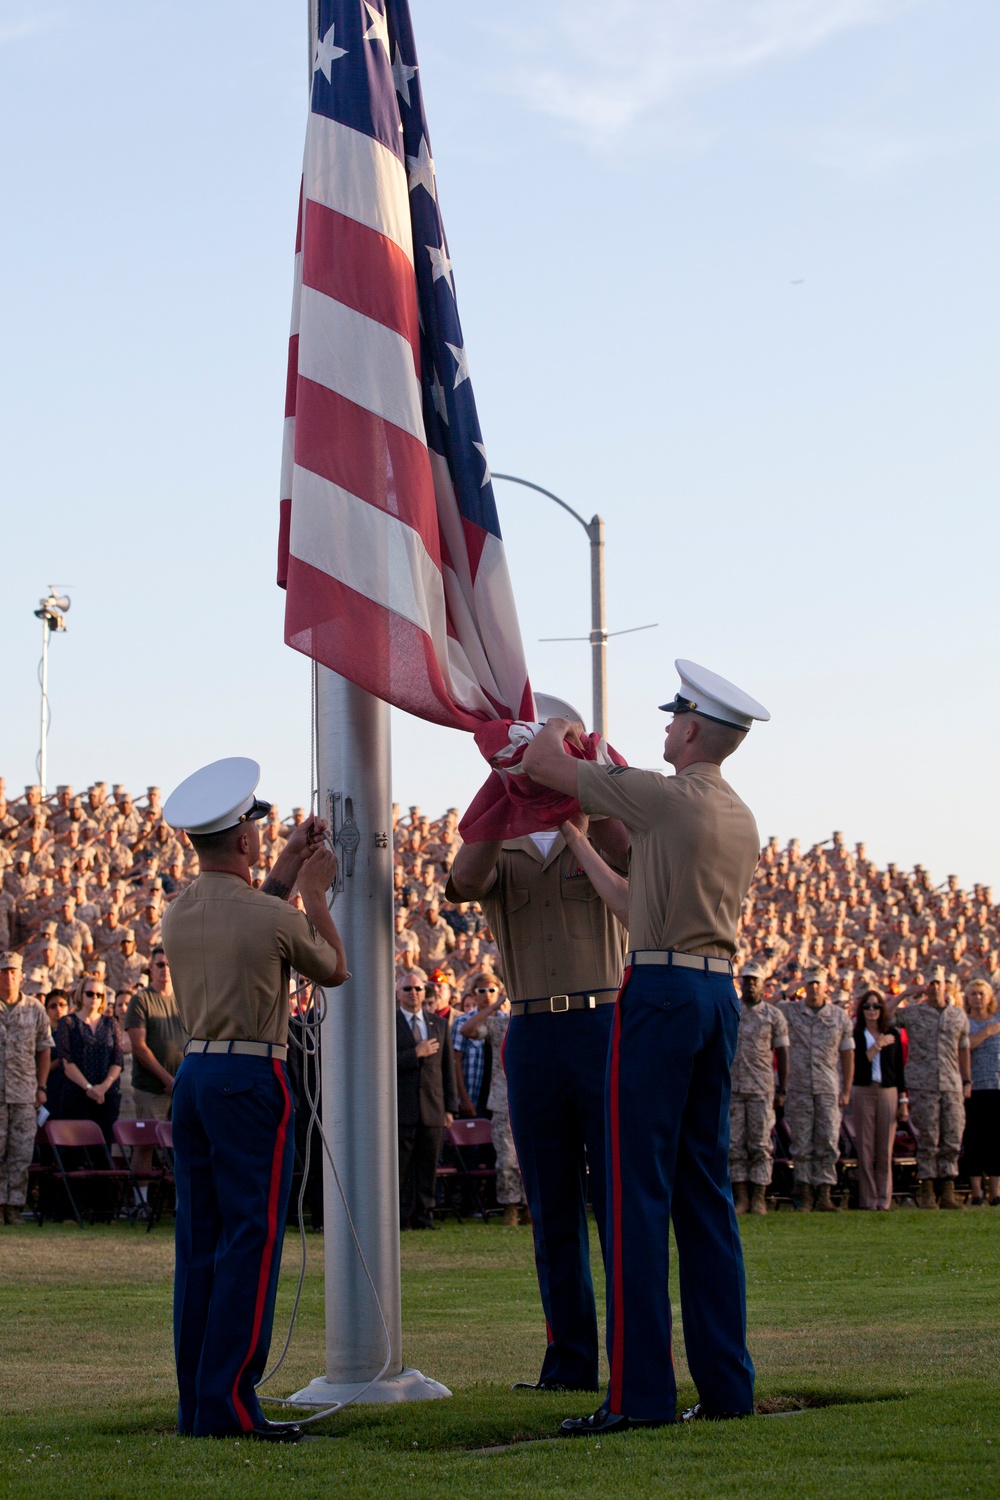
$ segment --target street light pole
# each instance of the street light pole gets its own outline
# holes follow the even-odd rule
[[[40,607],[33,612],[42,621],[43,635],[40,675],[41,696],[40,707],[40,746],[37,764],[37,772],[44,800],[47,790],[47,759],[48,703],[47,685],[48,675],[48,651],[50,634],[54,631],[63,632],[66,627],[64,615],[71,606],[69,596],[56,596],[51,585],[48,595],[39,601]]]
[[[607,642],[604,555],[604,524],[600,515],[594,515],[589,523],[574,509],[558,496],[539,485],[516,476],[494,472],[491,477],[521,485],[544,495],[565,510],[582,526],[588,537],[591,550],[591,614],[592,624],[589,638],[592,650],[593,729],[603,736],[607,736],[607,674],[606,670]]]

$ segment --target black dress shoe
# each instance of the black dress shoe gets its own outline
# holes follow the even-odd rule
[[[576,1391],[583,1392],[597,1391],[597,1386],[586,1386],[570,1385],[551,1379],[541,1379],[535,1383],[523,1381],[513,1383],[511,1390],[532,1390],[562,1393]]]
[[[706,1407],[703,1403],[699,1402],[683,1412],[679,1420],[683,1423],[699,1420],[721,1421],[726,1420],[736,1420],[751,1416],[753,1412],[722,1412]]]
[[[665,1420],[633,1419],[601,1407],[591,1416],[579,1418],[567,1418],[561,1423],[559,1432],[562,1437],[581,1437],[609,1435],[636,1429],[658,1428],[669,1424]]]
[[[304,1435],[303,1429],[297,1425],[266,1422],[263,1426],[255,1427],[246,1435],[253,1440],[274,1443],[295,1443],[301,1440]]]
[[[416,1230],[437,1230],[441,1227],[432,1219],[425,1219],[421,1218],[412,1220],[412,1228]]]

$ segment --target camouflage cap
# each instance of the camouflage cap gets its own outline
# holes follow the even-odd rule
[[[23,967],[23,962],[22,955],[18,952],[11,950],[0,950],[0,969],[14,969],[21,970]]]
[[[135,928],[130,927],[122,930],[121,937],[121,941],[124,942],[128,941],[135,942],[136,938]]]
[[[766,977],[765,970],[761,964],[755,961],[747,962],[740,971],[740,978],[758,978],[762,979]]]

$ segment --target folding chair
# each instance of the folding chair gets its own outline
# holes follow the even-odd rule
[[[790,1130],[786,1120],[783,1116],[776,1121],[772,1134],[773,1165],[771,1195],[773,1204],[776,1210],[782,1203],[792,1204],[793,1200],[794,1182]]]
[[[103,1184],[115,1190],[113,1218],[123,1205],[130,1224],[134,1221],[131,1209],[124,1201],[124,1186],[132,1181],[128,1168],[115,1168],[101,1129],[95,1122],[80,1120],[49,1120],[44,1127],[44,1134],[54,1156],[53,1180],[62,1182],[79,1227],[83,1227],[83,1220],[71,1183],[79,1187],[86,1183],[96,1186]],[[76,1158],[84,1163],[81,1167],[67,1167],[63,1151],[73,1151],[81,1154]],[[90,1215],[92,1223],[95,1216],[93,1209]]]
[[[39,1128],[36,1133],[35,1144],[32,1160],[29,1166],[28,1197],[29,1203],[34,1195],[35,1211],[35,1221],[40,1227],[43,1221],[45,1183],[52,1173],[51,1152],[47,1161],[44,1154],[47,1143],[43,1128]]]
[[[119,1147],[129,1173],[136,1200],[137,1212],[142,1206],[150,1209],[146,1215],[148,1228],[152,1226],[153,1218],[152,1208],[148,1201],[164,1174],[164,1168],[156,1160],[157,1142],[156,1127],[158,1122],[153,1120],[119,1120],[112,1126],[112,1134],[115,1142]],[[136,1171],[133,1158],[136,1149],[146,1149],[152,1152],[150,1169]],[[145,1184],[147,1190],[147,1199],[143,1201],[139,1188]]]
[[[856,1132],[851,1108],[849,1104],[842,1112],[841,1125],[838,1145],[839,1153],[837,1168],[839,1186],[842,1193],[842,1204],[845,1198],[851,1207],[857,1207],[859,1188],[857,1166],[858,1154]]]
[[[458,1119],[445,1131],[444,1144],[453,1153],[454,1171],[452,1176],[453,1190],[470,1189],[484,1220],[492,1213],[501,1215],[502,1209],[486,1207],[483,1195],[485,1188],[497,1178],[495,1166],[489,1167],[478,1165],[475,1160],[481,1147],[492,1146],[492,1126],[488,1119]],[[460,1213],[452,1207],[457,1219],[462,1222]]]
[[[155,1186],[155,1203],[147,1226],[150,1230],[162,1215],[163,1206],[168,1193],[175,1185],[173,1155],[172,1122],[155,1122],[157,1157],[161,1169],[159,1178]]]

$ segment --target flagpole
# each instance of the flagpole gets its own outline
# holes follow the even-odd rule
[[[317,667],[316,718],[319,809],[334,833],[340,866],[335,912],[352,977],[339,989],[326,992],[326,1015],[321,1028],[321,1118],[334,1163],[324,1154],[324,1240],[326,1371],[290,1399],[301,1404],[326,1406],[341,1401],[385,1402],[434,1399],[452,1394],[445,1386],[402,1364],[396,1093],[390,718],[388,705],[323,666]]]

